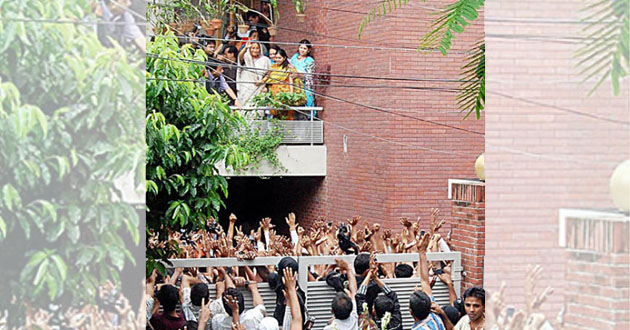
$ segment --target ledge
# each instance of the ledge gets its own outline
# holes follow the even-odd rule
[[[280,162],[287,170],[286,172],[274,168],[265,160],[262,161],[259,168],[255,170],[249,170],[240,172],[236,172],[230,169],[226,169],[223,163],[217,165],[220,175],[228,177],[282,177],[286,176],[297,177],[301,177],[326,176],[326,148],[324,145],[302,146],[297,146],[283,145],[277,148],[277,155]]]
[[[448,179],[448,199],[451,200],[453,199],[453,185],[461,185],[476,186],[480,186],[485,187],[485,181],[483,181],[479,179]]]
[[[628,225],[630,222],[630,215],[615,209],[574,209],[564,208],[559,210],[558,220],[559,222],[558,243],[560,247],[608,252],[612,252],[618,247],[617,240],[621,238],[624,241],[623,244],[627,245],[627,241],[622,236],[627,235]],[[596,239],[593,241],[584,241],[577,245],[575,243],[568,243],[567,238],[572,235],[568,229],[571,221],[571,227],[577,227],[571,230],[579,230],[580,234]],[[594,235],[603,235],[603,237],[590,237]],[[601,225],[594,225],[593,222],[597,222]],[[598,244],[592,245],[596,242],[604,244]]]

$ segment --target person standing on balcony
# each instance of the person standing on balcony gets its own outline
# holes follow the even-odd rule
[[[258,81],[257,85],[268,84],[269,90],[274,97],[281,93],[293,93],[302,94],[304,98],[287,105],[298,106],[305,104],[305,95],[302,80],[298,77],[299,75],[294,67],[290,64],[285,50],[279,48],[276,52],[274,60],[275,63],[271,66],[271,70],[262,80]],[[272,110],[270,115],[286,120],[295,120],[295,110],[288,110],[281,113],[276,110]]]
[[[217,93],[220,94],[226,93],[234,103],[238,107],[242,107],[241,103],[237,98],[235,94],[226,82],[223,76],[223,68],[221,63],[214,61],[210,61],[204,73],[206,79],[205,84],[206,90],[211,94]]]
[[[239,68],[237,79],[238,96],[241,103],[246,106],[254,106],[251,101],[255,95],[261,93],[263,87],[255,84],[257,81],[262,80],[271,66],[270,60],[262,54],[260,43],[249,41],[238,56],[238,63],[244,67]],[[256,120],[263,115],[253,115]],[[253,114],[255,112],[249,112]]]
[[[254,30],[258,31],[259,40],[263,42],[267,42],[271,39],[268,30],[268,22],[257,13],[253,11],[248,11],[246,14],[246,18],[250,25],[250,31]]]
[[[306,107],[314,107],[314,97],[312,92],[314,83],[313,82],[313,74],[315,66],[315,61],[312,56],[312,46],[309,40],[304,39],[299,42],[298,52],[292,56],[290,61],[297,71],[303,74],[303,79],[305,88],[306,100]]]
[[[238,96],[237,87],[237,61],[238,51],[235,46],[230,45],[225,48],[223,53],[217,58],[227,64],[224,68],[224,72],[223,75],[226,80],[228,85],[233,92]],[[234,105],[235,98],[229,105]]]

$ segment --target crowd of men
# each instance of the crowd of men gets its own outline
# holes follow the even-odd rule
[[[428,329],[484,329],[485,290],[474,286],[466,290],[459,300],[451,278],[452,269],[449,263],[427,261],[426,252],[450,251],[450,233],[444,240],[438,232],[445,222],[438,220],[439,211],[433,210],[428,232],[420,231],[420,221],[401,220],[402,228],[401,233],[393,234],[389,229],[381,231],[379,224],[366,225],[359,230],[360,217],[355,217],[347,223],[333,224],[322,219],[314,222],[309,232],[300,227],[292,213],[285,219],[289,229],[289,237],[276,233],[269,217],[264,219],[246,236],[234,215],[230,216],[227,233],[216,221],[211,221],[206,229],[187,234],[172,233],[169,238],[183,248],[177,258],[234,257],[238,259],[252,259],[258,256],[284,256],[278,264],[273,266],[180,268],[170,269],[168,275],[153,274],[147,281],[147,327],[154,329],[287,329],[310,329],[315,321],[306,308],[306,293],[297,284],[298,263],[293,256],[312,255],[356,255],[352,265],[338,257],[333,265],[314,265],[308,271],[308,281],[325,281],[336,292],[331,304],[332,317],[325,329],[403,329],[403,314],[408,313],[415,320],[411,330]],[[420,284],[409,298],[409,311],[401,310],[398,294],[385,283],[387,279],[418,277]],[[403,253],[418,253],[417,262],[399,263],[378,262],[378,253]],[[267,283],[277,296],[274,310],[266,309],[258,288],[261,283]],[[441,307],[432,295],[432,288],[438,280],[449,287],[449,302]],[[247,287],[252,296],[254,308],[244,311],[244,297],[238,287]],[[216,287],[216,295],[210,297],[209,288],[213,283]],[[156,237],[149,237],[150,244],[161,244]]]

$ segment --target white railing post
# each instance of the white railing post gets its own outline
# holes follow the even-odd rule
[[[310,145],[313,146],[314,142],[313,144],[314,137],[313,139],[314,132],[314,128],[313,126],[314,120],[313,111],[311,108],[310,113],[310,117],[311,125],[310,123],[311,133],[311,141]]]

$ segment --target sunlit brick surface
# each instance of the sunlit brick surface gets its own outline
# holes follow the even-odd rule
[[[443,215],[448,217],[450,208],[447,192],[449,178],[475,178],[473,167],[476,157],[484,151],[483,136],[455,130],[319,97],[317,103],[325,108],[323,119],[329,122],[325,126],[325,142],[328,152],[328,165],[327,176],[310,204],[302,210],[306,223],[321,214],[333,220],[344,220],[358,214],[367,220],[383,223],[386,227],[399,228],[399,218],[405,216],[415,220],[417,216],[423,216],[423,227],[428,228],[429,208],[440,207]],[[281,27],[308,32],[294,32],[280,29],[277,40],[296,42],[306,37],[313,43],[354,46],[408,48],[407,50],[382,50],[322,47],[314,46],[314,55],[318,66],[330,64],[332,74],[437,79],[458,79],[465,51],[483,37],[483,15],[461,35],[454,39],[453,52],[446,57],[438,53],[421,54],[416,51],[421,36],[428,31],[428,23],[435,17],[428,14],[436,8],[441,8],[452,1],[410,1],[406,7],[395,12],[389,17],[369,24],[359,42],[356,37],[363,14],[376,5],[378,1],[345,1],[307,0],[306,23],[296,23],[294,7],[287,1],[278,1],[281,9]],[[454,92],[402,89],[401,86],[457,88],[458,83],[438,82],[419,82],[352,79],[333,77],[330,85],[366,85],[391,86],[391,88],[363,88],[329,87],[317,90],[328,95],[373,106],[396,109],[403,114],[480,132],[484,132],[484,115],[479,121],[472,117],[462,121],[463,114],[457,111]],[[347,134],[348,152],[343,151],[343,136]],[[447,154],[419,149],[425,148],[461,154]],[[294,46],[284,46],[290,55],[295,52]]]
[[[486,138],[486,235],[485,286],[490,289],[497,289],[501,281],[507,282],[506,301],[519,307],[524,305],[525,270],[528,264],[539,264],[545,269],[539,288],[550,286],[556,289],[541,310],[550,317],[555,317],[577,288],[569,286],[566,250],[558,246],[558,209],[568,207],[593,208],[612,208],[608,190],[608,180],[615,166],[629,157],[629,108],[628,79],[622,81],[620,96],[613,96],[610,80],[606,80],[592,96],[586,96],[597,79],[582,84],[574,53],[581,48],[583,23],[578,22],[589,12],[580,12],[586,3],[573,1],[488,1],[486,5],[487,79]],[[605,277],[610,268],[602,267],[598,273]],[[591,324],[585,328],[599,328],[599,324]]]

